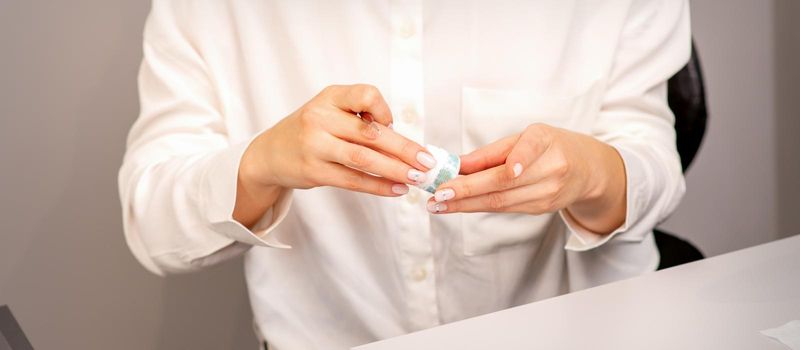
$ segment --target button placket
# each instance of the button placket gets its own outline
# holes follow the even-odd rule
[[[421,200],[420,202],[421,197],[420,190],[416,188],[410,188],[409,193],[405,195],[405,198],[408,204],[413,205],[421,205]]]
[[[419,118],[418,114],[414,105],[408,105],[403,109],[402,116],[402,120],[407,124],[412,125],[416,124]]]
[[[419,282],[425,280],[427,276],[427,271],[425,267],[423,266],[418,266],[413,270],[412,277],[415,281]]]
[[[395,120],[395,130],[407,137],[424,145],[424,129],[422,124],[424,105],[424,93],[422,55],[422,0],[391,1],[391,25],[392,29],[390,75],[391,80],[390,105],[393,111],[399,111]],[[435,282],[433,275],[433,264],[430,225],[430,219],[425,207],[421,190],[412,188],[401,205],[403,209],[402,215],[408,215],[408,229],[398,237],[400,264],[406,279],[408,313],[410,326],[414,329],[423,329],[438,325],[439,321]]]

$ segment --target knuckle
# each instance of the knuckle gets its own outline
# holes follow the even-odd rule
[[[531,136],[530,140],[549,140],[552,127],[546,124],[542,123],[535,123],[530,125],[525,129],[525,133]]]
[[[555,175],[559,178],[563,178],[567,176],[570,172],[571,170],[571,164],[567,161],[562,158],[557,165],[555,171]]]
[[[529,124],[527,130],[534,133],[541,134],[547,133],[549,130],[550,126],[544,123],[534,123],[530,125]]]
[[[505,197],[503,193],[501,192],[492,192],[487,195],[488,197],[488,205],[491,209],[496,210],[497,210],[501,209],[505,207]]]
[[[365,84],[361,84],[358,89],[360,97],[360,100],[364,106],[369,106],[374,104],[379,98],[380,94],[378,90],[375,86]]]
[[[329,95],[339,86],[335,85],[328,85],[321,90],[320,94],[323,95]]]
[[[412,141],[408,139],[403,139],[402,144],[400,150],[401,154],[405,154],[412,158],[413,159],[415,154],[417,151],[417,149],[413,141]]]
[[[377,139],[380,134],[380,132],[378,128],[372,123],[368,124],[364,123],[360,123],[359,125],[359,129],[362,137],[363,137],[367,140],[373,140]]]
[[[462,183],[452,186],[457,189],[455,190],[456,194],[463,198],[471,197],[473,193],[473,191],[472,187],[469,182],[462,182]]]
[[[362,174],[355,172],[351,172],[344,176],[343,183],[343,187],[348,190],[355,190],[359,189],[362,182]]]
[[[501,171],[498,176],[498,184],[499,184],[501,188],[511,188],[516,187],[516,184],[518,179],[513,177],[512,175],[507,172],[509,171]]]
[[[322,165],[320,161],[310,152],[305,152],[301,154],[301,158],[298,165],[298,169],[300,173],[310,178],[321,180],[323,177],[318,170]]]
[[[545,124],[541,123],[535,123],[528,125],[525,130],[525,132],[530,133],[535,135],[537,134],[541,134],[543,131],[544,126],[545,128]]]
[[[367,151],[363,148],[356,148],[350,151],[349,150],[347,157],[348,161],[352,166],[360,168],[370,165],[371,160]]]
[[[304,129],[313,127],[316,123],[316,118],[318,114],[316,109],[312,107],[308,106],[304,106],[299,110],[298,115],[299,120],[301,125]]]

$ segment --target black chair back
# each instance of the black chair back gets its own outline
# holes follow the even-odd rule
[[[682,167],[685,172],[695,157],[698,151],[705,133],[708,117],[706,103],[704,82],[699,59],[694,43],[692,43],[692,54],[688,64],[668,80],[668,103],[675,116],[676,141],[677,149],[681,159]],[[659,229],[654,229],[654,236],[661,258],[658,270],[663,269],[702,259],[704,258],[702,252],[690,242]]]
[[[678,152],[681,158],[682,165],[684,172],[688,168],[698,151],[705,133],[708,116],[707,112],[704,82],[699,59],[694,43],[692,43],[692,52],[690,60],[681,70],[668,80],[668,103],[675,116],[676,141]]]

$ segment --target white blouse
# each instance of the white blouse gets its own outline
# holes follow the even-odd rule
[[[687,62],[690,52],[689,6],[685,0],[643,0],[429,1],[415,0],[355,1],[155,0],[144,32],[144,58],[139,76],[141,114],[131,130],[119,180],[126,240],[139,261],[152,272],[162,274],[198,269],[246,252],[246,276],[258,333],[275,349],[323,349],[346,348],[654,271],[659,260],[651,229],[672,212],[686,190],[675,143],[673,116],[666,102],[666,81]],[[617,148],[623,159],[627,175],[627,213],[624,225],[606,237],[581,230],[562,215],[466,214],[429,215],[425,206],[429,194],[414,188],[404,197],[384,198],[332,188],[287,191],[252,232],[232,219],[239,159],[251,139],[298,108],[328,84],[369,83],[381,89],[393,112],[396,130],[419,143],[436,145],[461,154],[540,122],[589,134]]]

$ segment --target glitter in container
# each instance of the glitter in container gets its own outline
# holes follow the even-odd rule
[[[431,145],[427,145],[426,148],[436,161],[436,166],[428,171],[426,174],[426,181],[416,186],[428,192],[433,193],[435,192],[437,187],[455,177],[459,174],[460,168],[460,160],[459,156],[438,147]]]

